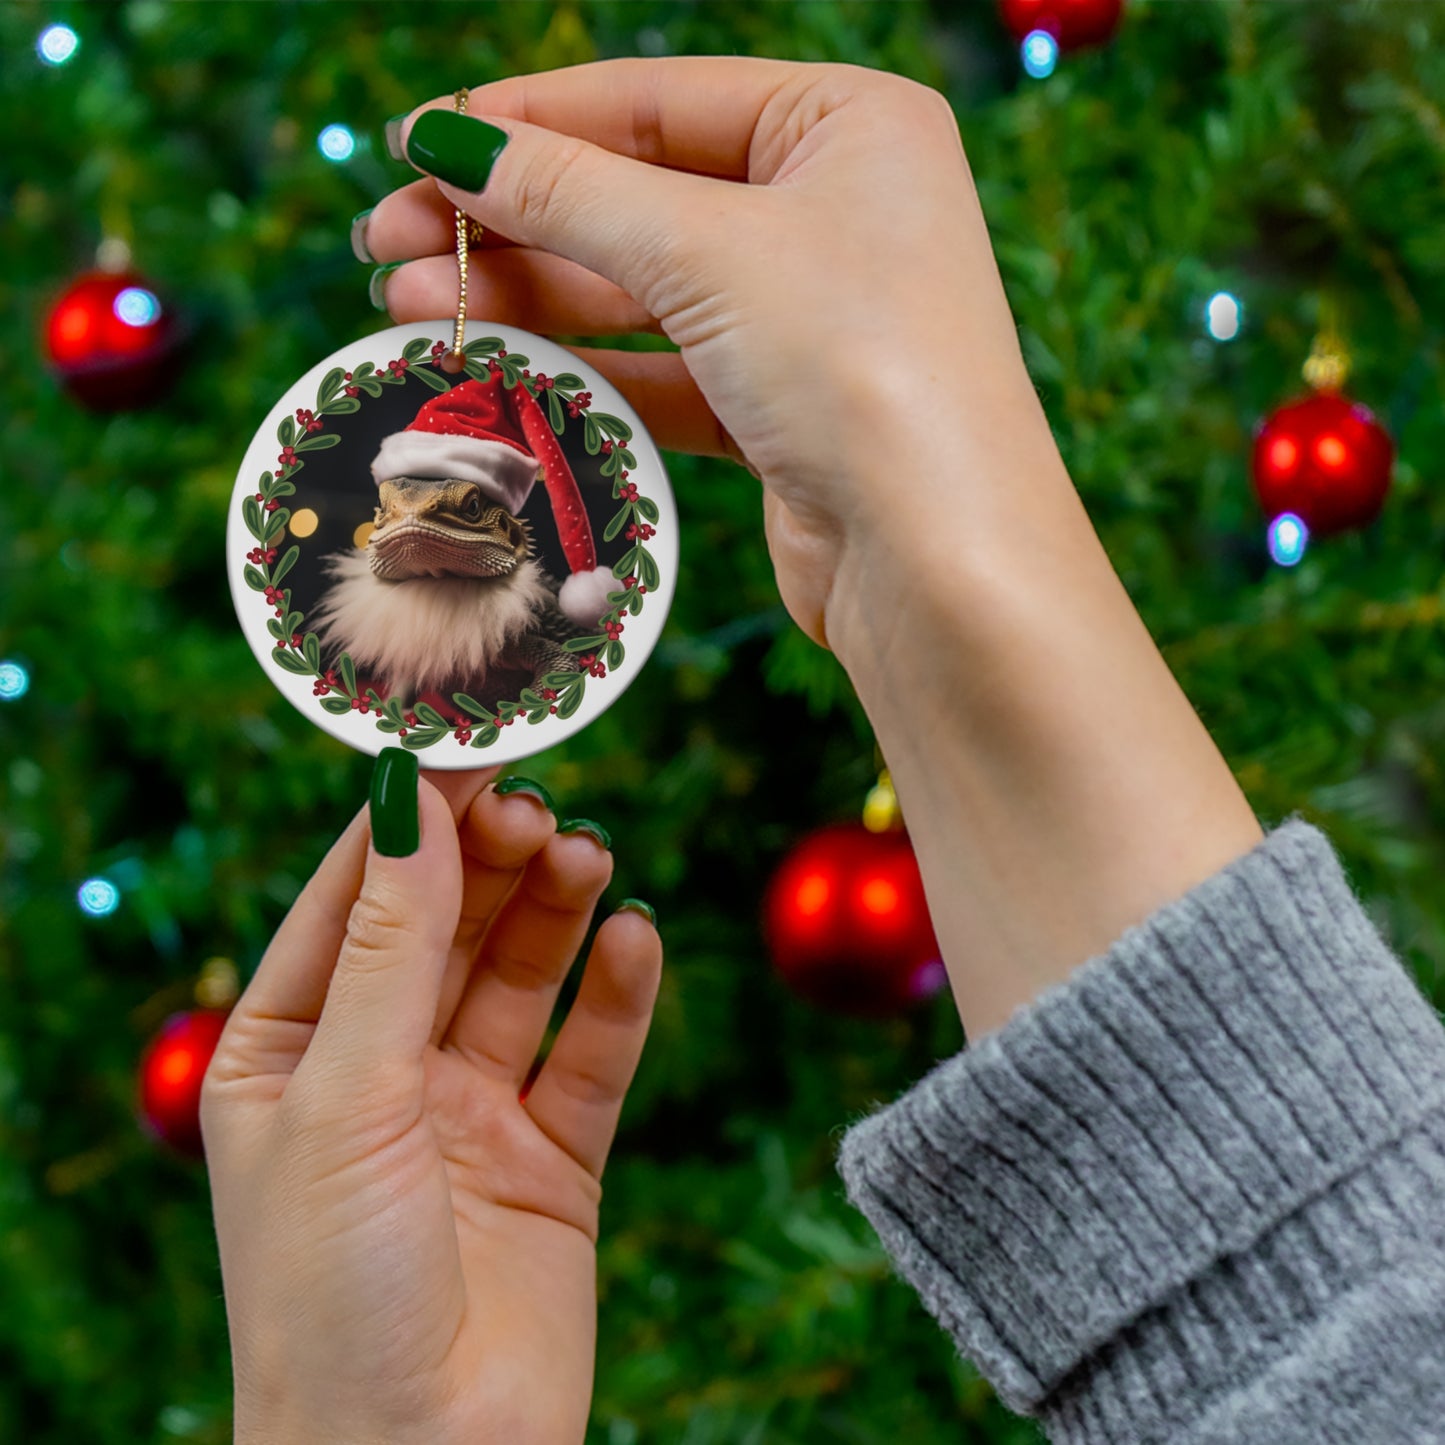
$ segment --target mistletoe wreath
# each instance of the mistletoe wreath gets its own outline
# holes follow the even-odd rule
[[[608,609],[598,616],[598,633],[566,641],[564,650],[577,655],[578,671],[546,673],[540,688],[526,687],[517,696],[487,708],[465,693],[452,694],[458,713],[451,721],[424,701],[407,708],[397,697],[381,698],[373,687],[359,690],[351,656],[342,652],[334,668],[324,669],[320,638],[304,630],[305,614],[293,607],[291,590],[282,583],[301,555],[297,544],[276,555],[292,512],[281,500],[296,493],[295,476],[305,465],[304,454],[337,446],[342,438],[325,430],[324,417],[358,412],[362,396],[379,397],[384,386],[404,385],[411,375],[438,393],[449,390],[454,382],[439,366],[449,343],[422,337],[407,342],[400,357],[383,367],[365,361],[349,372],[335,367],[319,383],[315,409],[301,408],[281,421],[277,433],[281,449],[275,469],[262,472],[256,493],[242,497],[242,518],[255,545],[246,553],[245,582],[274,611],[266,629],[277,641],[271,660],[287,672],[316,679],[312,693],[329,713],[376,713],[376,727],[413,751],[431,747],[450,734],[463,746],[487,748],[519,717],[536,726],[551,716],[567,719],[581,707],[588,679],[601,679],[624,664],[623,616],[640,614],[646,594],[661,583],[657,562],[644,544],[654,535],[660,509],[628,477],[637,460],[628,447],[633,431],[621,418],[594,411],[581,377],[569,372],[531,375],[528,356],[508,351],[501,336],[477,339],[466,346],[463,373],[476,380],[499,374],[507,390],[523,385],[544,408],[554,432],[561,435],[569,419],[582,422],[584,448],[589,455],[601,455],[600,474],[613,480],[612,497],[621,503],[602,535],[607,542],[622,534],[634,544],[611,568],[620,588],[607,594]]]

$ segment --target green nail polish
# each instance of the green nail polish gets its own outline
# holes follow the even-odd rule
[[[415,853],[419,846],[419,810],[418,791],[419,763],[416,754],[397,747],[385,747],[377,758],[372,777],[370,797],[370,815],[373,843],[378,854],[391,857],[405,857]]]
[[[493,790],[497,795],[504,796],[519,794],[535,797],[550,811],[555,813],[556,809],[554,800],[549,792],[541,783],[519,776],[511,776],[495,784]]]
[[[559,834],[585,833],[591,836],[605,849],[611,850],[611,839],[609,833],[599,824],[589,819],[573,819],[561,823],[557,830]]]
[[[350,229],[350,243],[354,254],[359,261],[368,264],[375,264],[375,257],[371,254],[366,242],[366,231],[368,220],[374,208],[367,208],[353,218]]]
[[[618,905],[617,912],[628,911],[637,912],[646,918],[651,925],[656,925],[656,913],[652,906],[639,899],[629,898],[624,900]]]
[[[405,160],[402,144],[401,135],[402,128],[409,112],[390,117],[385,123],[384,130],[384,136],[386,148],[392,159],[399,161]]]
[[[369,283],[368,292],[371,302],[376,309],[386,311],[385,286],[387,275],[405,262],[393,262],[378,267],[372,273]]]
[[[493,125],[452,111],[433,109],[424,112],[414,124],[406,143],[406,158],[417,167],[465,191],[480,192],[485,186],[494,164],[509,139],[506,133]]]

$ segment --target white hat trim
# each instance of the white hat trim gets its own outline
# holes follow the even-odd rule
[[[450,433],[404,430],[385,437],[370,468],[377,483],[399,477],[453,479],[477,483],[486,495],[515,515],[520,512],[538,475],[538,461],[507,443]]]
[[[596,629],[602,613],[608,609],[607,594],[621,589],[621,585],[609,569],[597,568],[589,571],[574,572],[563,581],[558,596],[558,606],[570,620],[579,625]]]

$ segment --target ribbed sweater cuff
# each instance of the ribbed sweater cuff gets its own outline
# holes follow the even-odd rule
[[[1204,1361],[1268,1353],[1241,1346],[1241,1333],[1271,1331],[1271,1309],[1307,1296],[1323,1309],[1330,1295],[1330,1239],[1351,1259],[1370,1257],[1399,1219],[1369,1194],[1372,1162],[1386,1152],[1441,1156],[1422,1124],[1445,1104],[1445,1031],[1359,904],[1324,833],[1293,817],[1240,859],[1146,920],[988,1037],[938,1067],[901,1099],[854,1126],[843,1139],[838,1163],[851,1199],[874,1226],[903,1276],[1013,1409],[1083,1416],[1099,1406],[1090,1372],[1111,1371],[1112,1429],[1061,1431],[1071,1438],[1145,1439],[1154,1433],[1128,1404],[1206,1385]],[[1326,1277],[1300,1292],[1310,1269]]]

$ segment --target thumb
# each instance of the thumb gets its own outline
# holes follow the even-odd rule
[[[656,316],[674,313],[684,302],[657,294],[662,284],[676,285],[679,268],[694,260],[705,235],[696,224],[698,216],[711,217],[725,194],[730,207],[746,198],[746,187],[655,166],[511,117],[482,118],[436,107],[422,110],[402,128],[402,151],[409,162],[434,178],[451,204],[514,241],[570,259],[622,287]]]
[[[369,843],[361,892],[352,909],[315,1032],[297,1073],[315,1071],[333,1085],[339,1078],[354,1086],[406,1077],[409,1068],[418,1067],[435,1022],[447,958],[456,933],[462,900],[462,864],[455,822],[447,798],[429,783],[419,781],[417,754],[389,746],[378,756],[371,791]]]

